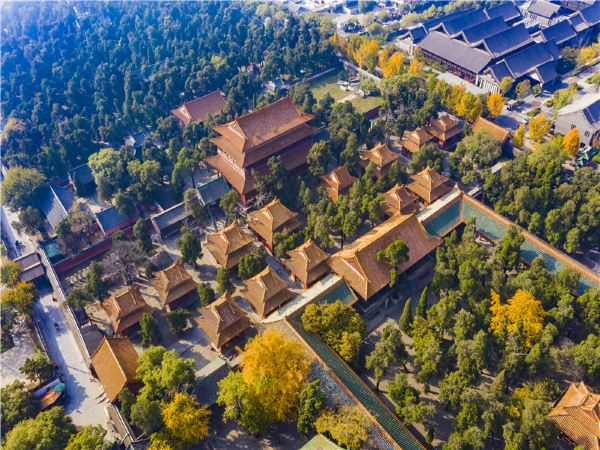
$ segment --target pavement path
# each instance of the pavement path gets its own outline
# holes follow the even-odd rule
[[[41,294],[39,301],[34,305],[35,318],[39,326],[51,357],[60,368],[63,380],[66,385],[67,398],[65,404],[65,411],[77,426],[92,425],[100,425],[105,428],[110,429],[107,425],[108,417],[105,409],[106,401],[106,395],[100,384],[91,374],[82,356],[64,315],[60,303],[52,300],[53,292],[49,290]],[[58,329],[53,325],[58,323]]]

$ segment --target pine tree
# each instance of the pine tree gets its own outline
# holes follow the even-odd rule
[[[400,329],[406,333],[409,331],[413,320],[412,309],[411,302],[412,302],[411,298],[408,298],[405,303],[401,316],[399,320],[399,325]]]
[[[423,290],[418,304],[416,310],[416,315],[422,317],[426,318],[427,306],[427,293],[428,287],[426,286]]]

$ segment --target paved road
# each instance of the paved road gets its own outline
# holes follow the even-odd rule
[[[92,377],[76,344],[75,339],[71,332],[58,302],[52,301],[52,290],[42,293],[39,301],[35,305],[35,315],[52,358],[60,367],[64,381],[66,385],[67,399],[65,406],[65,411],[77,426],[101,424],[106,429],[108,417],[105,411],[106,395],[97,380]],[[54,323],[58,324],[58,331],[55,327]]]

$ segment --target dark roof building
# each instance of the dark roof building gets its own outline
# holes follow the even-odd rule
[[[22,270],[19,276],[20,280],[24,282],[32,282],[45,275],[45,271],[43,266],[37,253],[33,252],[23,255],[20,257],[13,260],[20,266]]]
[[[569,20],[562,20],[551,26],[546,28],[541,31],[541,35],[544,41],[554,41],[558,46],[562,46],[571,43],[573,39],[575,39],[577,35],[577,31],[573,27]]]
[[[231,340],[242,333],[252,325],[243,310],[236,303],[229,293],[225,292],[221,297],[205,307],[199,309],[200,315],[196,320],[216,348],[220,349],[224,346]]]
[[[554,24],[560,15],[561,5],[543,0],[534,0],[528,8],[525,14],[526,17],[535,20],[544,27]]]
[[[122,214],[118,211],[117,207],[113,205],[101,211],[96,213],[96,219],[105,237],[109,237],[117,231],[122,230],[132,225],[136,221],[139,216],[137,212],[130,218]]]
[[[192,216],[191,210],[186,209],[184,202],[182,202],[171,207],[161,212],[151,216],[151,222],[158,235],[163,239],[170,234],[179,230],[185,220]]]
[[[206,95],[184,103],[178,108],[171,110],[171,114],[178,118],[185,127],[191,123],[202,123],[209,114],[214,117],[218,117],[222,112],[226,104],[224,94],[219,91],[215,91]]]
[[[47,188],[44,189],[40,203],[40,207],[46,218],[53,231],[60,222],[68,218],[68,213],[74,202],[74,193],[67,187],[60,187],[49,184],[48,183]]]
[[[592,145],[596,140],[600,139],[600,96],[595,93],[590,93],[577,98],[570,104],[560,109],[557,114],[555,122],[555,132],[565,135],[573,128],[578,129],[580,143],[587,145]]]
[[[69,180],[78,196],[85,197],[92,195],[96,189],[96,185],[94,177],[88,164],[83,164],[70,170],[68,174]]]
[[[230,189],[226,181],[223,177],[220,176],[203,184],[198,186],[197,188],[199,199],[202,205],[209,206],[217,203]]]

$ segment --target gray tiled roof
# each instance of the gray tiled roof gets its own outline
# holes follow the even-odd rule
[[[498,17],[502,16],[505,21],[508,21],[522,17],[520,13],[513,2],[506,1],[508,2],[503,2],[493,7],[486,9],[487,14],[491,18]]]
[[[77,179],[79,183],[85,185],[90,183],[95,182],[93,175],[90,168],[89,168],[88,164],[84,164],[71,169],[69,172],[70,177],[74,180]]]
[[[592,26],[596,25],[600,23],[600,2],[597,1],[590,6],[580,11],[581,14],[586,22]]]
[[[432,19],[423,23],[423,26],[427,31],[443,22],[452,20],[465,15],[471,11],[467,10],[468,11],[457,11],[442,17]]]
[[[537,67],[536,70],[542,83],[547,83],[556,79],[559,75],[557,71],[558,60],[553,60],[545,63]]]
[[[508,57],[504,60],[507,66],[515,78],[518,78],[528,73],[537,67],[549,61],[560,58],[560,51],[554,42],[550,41],[551,42],[538,43],[528,47],[521,51]]]
[[[504,61],[500,61],[500,62],[491,67],[490,69],[496,79],[499,81],[506,77],[512,78],[512,76],[506,65]]]
[[[408,32],[410,35],[413,42],[416,43],[420,41],[427,33],[426,29],[421,25],[410,29],[409,28]]]
[[[210,205],[215,203],[218,201],[230,190],[225,178],[219,177],[199,186],[198,186],[197,190],[202,204],[206,205]]]
[[[120,214],[116,206],[111,206],[95,214],[101,227],[104,232],[105,232],[127,222],[128,218],[124,215]]]
[[[450,20],[442,22],[442,26],[448,35],[452,36],[466,29],[488,20],[488,17],[483,9],[474,9],[476,10],[471,10],[466,14]]]
[[[569,21],[574,29],[578,32],[580,32],[588,28],[589,26],[585,21],[580,13],[581,12],[576,12],[576,13],[570,16]]]
[[[178,223],[182,221],[191,215],[191,210],[186,210],[184,202],[182,202],[162,212],[152,216],[152,219],[156,224],[160,230],[164,230],[168,227]]]
[[[520,24],[489,37],[484,40],[485,46],[493,56],[494,58],[498,58],[525,46],[533,42],[528,32],[523,24]]]
[[[40,206],[47,220],[53,229],[62,221],[68,217],[68,211],[72,206],[74,199],[74,195],[69,196],[68,191],[63,188],[55,187],[48,185],[42,195]]]
[[[466,29],[461,32],[467,43],[472,44],[476,43],[488,37],[496,34],[509,28],[502,17],[497,17]]]
[[[528,12],[545,18],[552,18],[556,14],[557,14],[560,9],[560,5],[555,4],[542,0],[537,0],[528,8]]]
[[[542,30],[541,32],[544,39],[546,41],[554,40],[556,44],[560,45],[563,42],[575,37],[577,33],[573,28],[568,20],[564,20]]]
[[[558,111],[558,116],[572,113],[582,111],[589,123],[594,126],[600,129],[600,97],[595,92],[590,94],[583,95],[577,98],[570,104],[564,107]]]
[[[475,73],[479,73],[489,64],[492,59],[486,52],[471,47],[459,41],[454,40],[442,33],[437,31],[432,31],[420,42],[419,47],[448,61]]]

